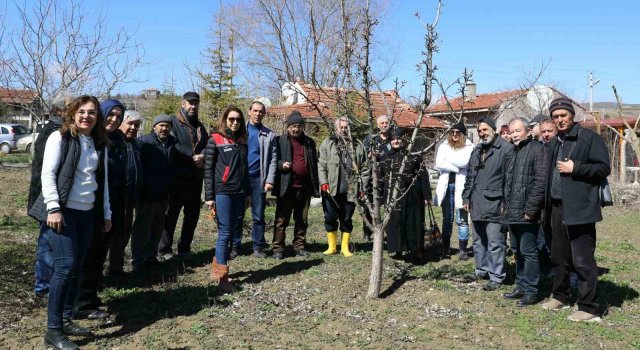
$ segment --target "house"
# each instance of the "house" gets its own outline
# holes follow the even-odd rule
[[[0,104],[4,107],[0,109],[0,116],[7,122],[11,122],[28,123],[30,119],[30,114],[29,110],[23,107],[38,103],[38,94],[29,90],[19,89],[10,89],[0,88]]]
[[[282,90],[282,104],[270,107],[267,111],[268,115],[282,119],[286,118],[293,110],[299,111],[307,122],[312,124],[322,123],[321,115],[332,118],[348,105],[352,109],[351,113],[359,117],[366,117],[366,110],[363,98],[355,91],[342,88],[330,87],[319,87],[299,81],[292,83],[284,83]],[[411,106],[400,98],[395,91],[371,92],[372,106],[374,117],[391,114],[387,111],[393,111],[392,118],[397,126],[403,128],[412,128],[416,125],[419,115]],[[445,125],[441,120],[424,115],[420,128],[426,131],[443,129]]]
[[[450,116],[452,110],[458,116],[461,112],[469,131],[469,137],[473,143],[477,141],[476,125],[479,120],[486,116],[492,117],[496,122],[498,129],[504,125],[508,125],[509,121],[516,117],[523,117],[530,119],[539,114],[548,115],[548,105],[555,97],[566,96],[555,89],[544,85],[537,85],[527,89],[519,89],[483,94],[476,94],[476,83],[468,82],[465,88],[465,97],[460,96],[447,100],[443,98],[435,104],[429,107],[427,111],[432,117],[443,118]],[[574,107],[576,111],[576,121],[594,118],[587,110],[574,100]]]

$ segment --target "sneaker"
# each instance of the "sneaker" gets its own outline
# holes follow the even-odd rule
[[[232,260],[236,258],[239,254],[239,252],[237,248],[233,248],[229,251],[228,256],[228,260]]]
[[[266,253],[261,249],[257,249],[253,251],[253,256],[257,258],[261,258],[262,259],[267,257]]]
[[[310,256],[310,253],[307,251],[303,249],[302,250],[298,250],[295,255],[298,257],[302,257],[306,258]]]
[[[493,281],[489,281],[481,288],[486,291],[493,291],[499,289],[501,286],[501,284]]]
[[[275,253],[274,251],[272,258],[278,260],[282,260],[283,258],[283,252],[276,251]]]
[[[546,310],[551,310],[556,311],[569,308],[569,305],[565,304],[562,302],[554,298],[550,298],[549,300],[541,305],[542,308]]]
[[[159,254],[157,257],[158,261],[164,262],[167,261],[171,260],[173,258],[173,254],[169,253],[164,253],[166,254]]]
[[[568,320],[576,322],[600,322],[602,318],[598,316],[584,311],[575,311],[574,313],[567,317]]]

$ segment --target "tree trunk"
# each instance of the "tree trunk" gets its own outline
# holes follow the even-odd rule
[[[373,253],[372,256],[372,267],[370,275],[370,280],[368,292],[368,296],[373,298],[377,298],[379,296],[381,287],[383,266],[383,232],[380,226],[377,226],[374,231]]]

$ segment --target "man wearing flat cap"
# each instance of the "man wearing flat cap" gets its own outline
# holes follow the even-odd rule
[[[602,220],[599,196],[599,187],[610,173],[609,152],[602,138],[591,130],[581,127],[575,120],[575,110],[571,99],[563,97],[551,101],[549,112],[558,129],[558,136],[552,139],[549,144],[545,218],[550,221],[552,235],[551,254],[554,276],[551,298],[541,306],[545,309],[556,310],[568,308],[571,298],[571,292],[569,274],[574,271],[578,276],[577,310],[567,318],[572,321],[582,321],[591,322],[600,321],[597,298],[597,267],[594,256],[596,245],[596,223]]]
[[[473,223],[473,246],[475,265],[475,273],[469,280],[484,279],[490,280],[482,288],[487,291],[496,290],[502,285],[506,276],[505,263],[506,234],[501,231],[501,211],[503,204],[503,172],[505,161],[513,154],[514,146],[500,137],[496,131],[495,121],[489,115],[479,120],[477,127],[480,141],[471,153],[468,172],[462,196],[463,208],[469,212]]]
[[[304,121],[301,114],[297,111],[293,111],[288,117],[286,122],[287,128],[287,133],[275,138],[272,160],[276,170],[275,176],[269,176],[268,179],[274,179],[272,194],[277,197],[273,246],[273,259],[283,259],[285,246],[286,229],[292,214],[295,220],[293,247],[296,256],[309,257],[309,252],[305,250],[306,234],[308,223],[308,213],[311,196],[320,197],[318,173],[318,159],[314,140],[304,134]]]
[[[131,242],[133,273],[141,272],[145,264],[158,262],[156,258],[158,246],[164,227],[165,215],[168,205],[168,198],[174,182],[175,138],[170,134],[174,117],[167,115],[159,115],[154,119],[152,132],[139,138],[138,143],[143,172],[135,221],[133,227]]]
[[[166,260],[171,259],[173,251],[172,247],[174,239],[174,234],[180,212],[184,207],[184,214],[180,238],[177,247],[178,256],[187,258],[190,254],[190,248],[199,217],[201,205],[201,196],[204,172],[204,151],[208,138],[205,128],[198,118],[198,113],[200,101],[200,96],[195,92],[188,92],[183,95],[181,107],[177,112],[172,122],[171,134],[175,139],[176,161],[174,166],[175,176],[175,184],[169,196],[169,207],[166,215],[164,231],[158,248],[161,259]]]

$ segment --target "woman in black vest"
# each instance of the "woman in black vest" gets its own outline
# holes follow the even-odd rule
[[[67,335],[86,336],[91,334],[90,330],[74,324],[71,319],[75,298],[77,293],[79,268],[82,264],[93,235],[94,226],[107,231],[111,229],[111,214],[109,202],[107,178],[107,163],[104,150],[108,142],[105,132],[104,120],[99,109],[98,100],[94,97],[85,95],[77,98],[70,106],[61,128],[50,135],[46,143],[42,171],[42,192],[28,214],[41,221],[43,230],[49,230],[48,235],[54,261],[54,272],[50,282],[47,329],[44,339],[46,345],[55,349],[77,349],[77,345],[68,339]]]

